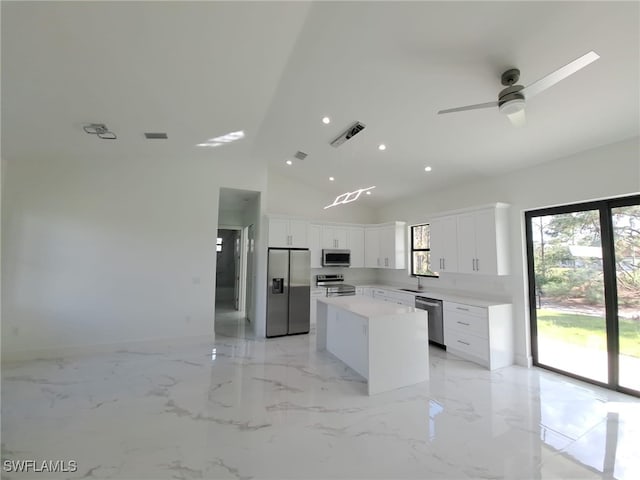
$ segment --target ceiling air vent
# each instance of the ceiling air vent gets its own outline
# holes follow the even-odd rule
[[[166,139],[168,138],[167,133],[152,133],[146,132],[148,133],[144,133],[146,139]]]
[[[350,126],[347,130],[343,132],[334,140],[329,144],[332,146],[337,148],[348,140],[362,131],[365,127],[365,125],[359,122],[355,122],[354,124]]]
[[[299,160],[303,160],[309,155],[301,151],[297,151],[294,155],[294,159],[295,158]]]

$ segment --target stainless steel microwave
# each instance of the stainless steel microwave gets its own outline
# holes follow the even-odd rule
[[[322,249],[322,266],[328,267],[332,266],[341,267],[350,267],[350,250],[346,249]]]

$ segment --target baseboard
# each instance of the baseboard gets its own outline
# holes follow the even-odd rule
[[[515,364],[521,366],[528,368],[532,368],[532,357],[529,355],[516,354],[515,357]]]
[[[203,343],[211,342],[212,344],[214,339],[212,335],[202,335],[198,336],[173,337],[169,338],[165,337],[128,342],[124,342],[104,344],[94,344],[77,346],[64,346],[45,349],[10,351],[2,350],[1,359],[2,363],[11,363],[22,362],[32,360],[43,360],[85,356],[98,354],[113,353],[122,350],[137,350],[149,352],[165,351],[174,347],[196,343],[199,341]]]

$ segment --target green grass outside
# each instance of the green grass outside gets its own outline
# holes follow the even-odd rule
[[[605,323],[602,317],[568,313],[544,309],[538,309],[537,314],[538,335],[576,345],[593,347],[602,350],[606,350],[606,340]],[[621,319],[619,321],[620,350],[622,354],[640,358],[640,321]]]

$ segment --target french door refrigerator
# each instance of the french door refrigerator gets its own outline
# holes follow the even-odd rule
[[[267,303],[266,336],[271,337],[308,333],[310,328],[310,253],[308,249],[268,248],[267,280]]]

